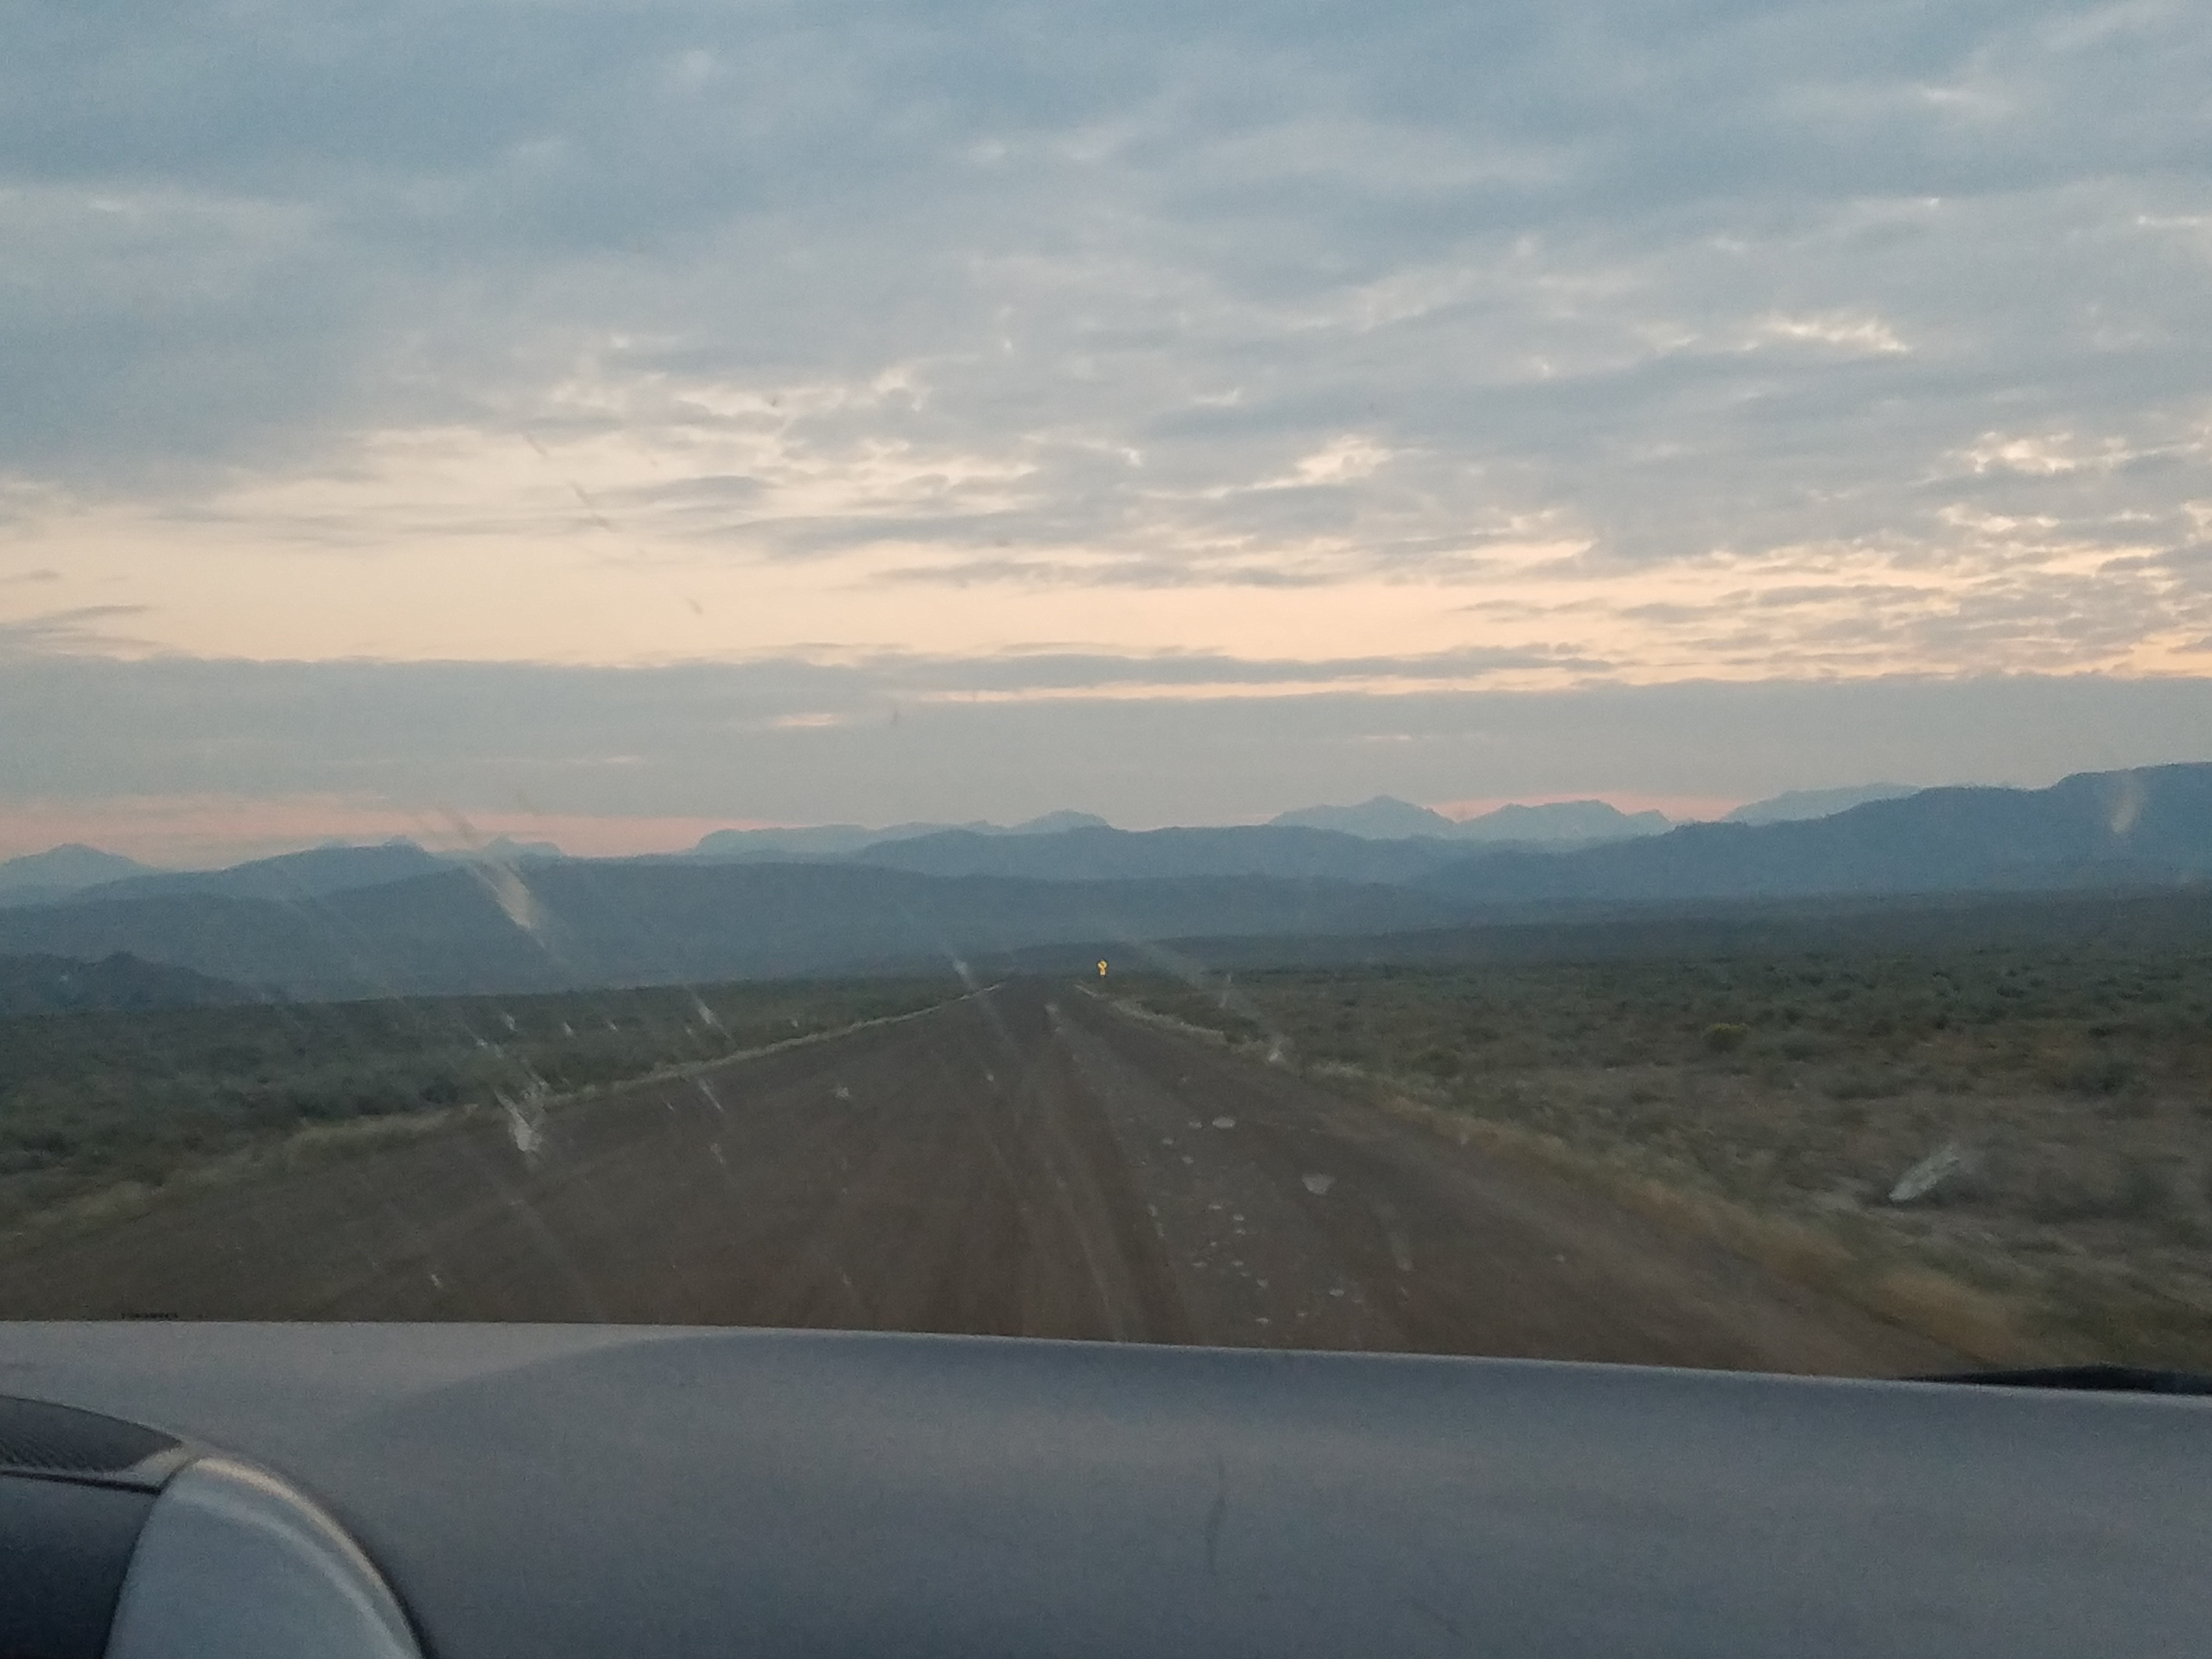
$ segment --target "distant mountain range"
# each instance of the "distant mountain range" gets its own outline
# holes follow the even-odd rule
[[[764,860],[792,856],[831,859],[867,856],[868,862],[883,864],[882,849],[893,844],[933,843],[941,849],[964,844],[950,838],[989,839],[1040,838],[1082,830],[1179,836],[1247,835],[1257,828],[1325,831],[1368,841],[1439,840],[1443,842],[1543,845],[1588,844],[1663,832],[1673,826],[1657,811],[1625,813],[1600,799],[1504,807],[1471,819],[1455,820],[1430,809],[1385,795],[1355,805],[1310,807],[1280,814],[1267,825],[1121,832],[1097,815],[1062,810],[1018,824],[908,823],[876,830],[854,824],[716,831],[705,836],[688,856],[702,859]],[[915,855],[932,868],[947,858],[958,864],[962,855],[941,851]],[[1025,861],[1011,854],[1001,870]]]
[[[2212,882],[2212,763],[2075,775],[2046,790],[1937,787],[1866,802],[1824,817],[1694,824],[1589,845],[1491,844],[1441,836],[1370,836],[1294,823],[1127,832],[1093,819],[1041,821],[1008,830],[916,828],[833,854],[821,840],[773,856],[749,841],[739,852],[612,860],[550,858],[516,849],[458,866],[409,843],[318,849],[210,872],[126,875],[54,900],[0,909],[0,953],[102,961],[119,952],[220,980],[316,996],[529,988],[828,973],[1021,953],[1061,944],[1101,948],[1192,939],[1267,940],[1414,933],[1626,907],[1753,901],[2170,887]]]
[[[1828,817],[1768,823],[1687,823],[1659,838],[1547,855],[1512,851],[1448,867],[1420,880],[1425,889],[1462,902],[1484,903],[1600,900],[1616,902],[1777,896],[2050,890],[2086,886],[2159,885],[2212,879],[2212,763],[2075,775],[2040,792],[1989,787],[1933,788],[1866,803]]]
[[[1046,835],[1081,829],[1111,829],[1106,819],[1090,814],[1063,810],[1008,827],[978,821],[957,825],[913,822],[876,830],[851,824],[720,830],[709,833],[684,857],[715,860],[775,860],[796,855],[806,858],[840,858],[888,843],[954,834],[983,837],[1002,837]]]
[[[0,861],[0,904],[46,902],[99,884],[146,872],[149,867],[132,860],[78,843],[69,843],[43,852]]]
[[[75,896],[77,900],[114,900],[190,893],[297,901],[316,898],[354,888],[376,885],[439,872],[448,866],[410,841],[396,840],[378,846],[327,847],[254,860],[220,871],[149,872],[86,888]]]
[[[1328,830],[1270,824],[1127,831],[1103,825],[1022,836],[987,836],[961,830],[876,843],[848,854],[846,861],[947,877],[984,876],[1046,881],[1098,881],[1256,876],[1294,880],[1401,884],[1466,856],[1465,848],[1434,840],[1380,841]]]
[[[561,858],[564,854],[550,842],[518,842],[502,837],[481,848],[437,855],[402,837],[376,845],[331,845],[258,860],[217,870],[166,871],[75,843],[0,863],[0,908],[94,896],[111,898],[185,893],[214,893],[292,900],[309,899],[356,887],[374,885],[447,869],[456,864],[507,863]]]
[[[1785,792],[1771,799],[1746,804],[1726,814],[1723,822],[1755,824],[1801,821],[1828,817],[1872,801],[1898,799],[1916,793],[1917,787],[1892,784],[1873,784],[1852,787]]]
[[[1385,795],[1353,806],[1315,806],[1282,814],[1266,825],[1122,833],[1095,814],[1060,810],[1017,824],[908,823],[880,828],[842,824],[711,831],[688,852],[653,856],[663,860],[769,862],[848,860],[940,873],[993,873],[1066,880],[1236,873],[1400,880],[1452,858],[1465,843],[1561,848],[1665,833],[1672,825],[1660,812],[1626,813],[1600,799],[1509,806],[1463,821]],[[376,845],[331,844],[214,870],[166,871],[78,843],[0,862],[0,908],[88,896],[118,897],[195,892],[297,900],[428,874],[455,864],[528,864],[566,857],[553,842],[501,837],[477,849],[434,854],[403,837]],[[1871,786],[1863,789],[1796,793],[1737,809],[1730,821],[1760,823],[1808,817],[1905,792],[1899,786]],[[1382,857],[1348,848],[1345,836],[1364,842],[1437,842],[1455,846]],[[1014,848],[986,852],[979,843],[1054,838],[1054,853]],[[1262,830],[1328,831],[1340,839],[1335,843],[1258,834]],[[1121,847],[1110,838],[1133,834],[1153,838]]]
[[[1530,805],[1510,805],[1462,821],[1389,796],[1377,796],[1357,805],[1311,807],[1282,814],[1270,821],[1273,825],[1330,830],[1370,839],[1398,840],[1425,837],[1462,842],[1542,844],[1592,843],[1662,833],[1673,826],[1670,820],[1656,811],[1626,814],[1605,801],[1593,799]]]

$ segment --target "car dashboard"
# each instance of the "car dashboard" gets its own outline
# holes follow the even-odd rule
[[[192,1655],[564,1659],[588,1655],[2181,1655],[2212,1628],[2212,1403],[2199,1398],[1773,1376],[1515,1360],[1243,1351],[817,1331],[463,1325],[200,1325],[144,1322],[0,1327],[0,1652],[15,1659]]]

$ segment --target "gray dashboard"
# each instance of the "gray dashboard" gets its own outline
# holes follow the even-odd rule
[[[274,1473],[359,1540],[436,1659],[562,1659],[589,1655],[2175,1655],[2203,1651],[2212,1601],[2212,1401],[1807,1379],[1520,1361],[1291,1353],[862,1334],[587,1327],[187,1325],[0,1325],[0,1392],[137,1421]]]

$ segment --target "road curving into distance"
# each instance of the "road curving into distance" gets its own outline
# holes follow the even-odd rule
[[[0,1316],[21,1318],[602,1321],[872,1328],[1254,1346],[1443,1352],[1887,1376],[1957,1364],[1944,1350],[1565,1184],[1199,1038],[1133,1020],[1077,985],[1014,982],[907,1019],[724,1065],[691,1079],[639,1085],[555,1113],[528,1156],[500,1120],[480,1120],[403,1145],[179,1197],[95,1233],[52,1240],[0,1261]]]

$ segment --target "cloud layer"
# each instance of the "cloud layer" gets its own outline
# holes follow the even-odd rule
[[[1711,678],[2212,672],[2212,32],[2186,3],[1224,4],[423,3],[154,4],[18,8],[0,94],[0,624],[38,652],[567,661],[1012,660],[1023,695],[1054,658],[1137,662],[1096,685],[1231,686],[1350,684],[1521,689]]]

